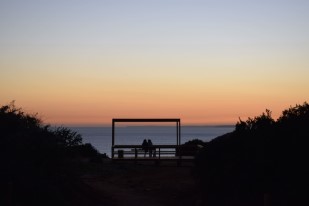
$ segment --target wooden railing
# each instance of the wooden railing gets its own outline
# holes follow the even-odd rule
[[[181,158],[181,146],[177,145],[158,145],[148,146],[147,149],[147,154],[141,145],[114,145],[112,148],[112,158],[116,158],[114,157],[117,156],[117,158],[134,158],[134,159],[147,157],[148,158],[153,158],[160,159],[163,157],[176,157]]]

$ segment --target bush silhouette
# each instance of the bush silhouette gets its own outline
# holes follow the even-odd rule
[[[75,167],[71,167],[70,159],[79,156],[86,156],[90,154],[97,157],[100,154],[90,145],[86,145],[82,144],[82,139],[80,135],[70,129],[62,127],[52,130],[49,125],[44,125],[37,115],[26,114],[13,103],[0,107],[0,165],[0,205],[4,205],[11,201],[11,205],[49,205],[60,204],[72,201],[73,197],[72,192],[78,188],[76,185],[80,184],[74,176],[75,172]]]
[[[186,156],[195,156],[199,151],[202,148],[207,144],[201,140],[197,139],[193,139],[193,140],[188,141],[181,145],[180,144],[180,148],[176,150],[176,156],[181,156],[179,155]]]
[[[268,201],[273,205],[287,205],[306,202],[308,196],[305,187],[309,182],[307,177],[309,173],[306,163],[308,162],[309,153],[307,148],[309,135],[309,106],[306,102],[302,105],[297,105],[288,109],[283,111],[281,115],[276,122],[272,117],[269,110],[254,118],[249,118],[245,121],[239,120],[233,132],[217,138],[208,143],[204,149],[199,154],[196,159],[196,173],[205,198],[205,202],[209,205],[263,205],[263,195],[270,197]]]

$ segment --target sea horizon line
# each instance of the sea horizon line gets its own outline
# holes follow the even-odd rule
[[[53,127],[68,127],[72,128],[77,127],[89,127],[99,128],[97,127],[106,128],[110,128],[113,126],[110,124],[49,124]],[[185,127],[235,127],[235,124],[183,124],[180,126]],[[141,125],[117,125],[117,127],[173,127],[176,125],[150,125],[145,124]]]

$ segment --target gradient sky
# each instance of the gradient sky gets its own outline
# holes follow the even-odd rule
[[[110,124],[113,117],[163,117],[182,118],[183,124],[235,124],[240,116],[244,119],[260,114],[267,108],[271,110],[276,119],[282,110],[290,106],[308,101],[309,93],[309,0],[261,0],[257,1],[243,0],[184,1],[180,0],[143,0],[139,1],[123,0],[18,0],[0,0],[0,104],[4,105],[15,99],[17,105],[32,113],[38,112],[44,122],[54,124]]]

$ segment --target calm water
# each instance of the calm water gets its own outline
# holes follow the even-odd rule
[[[154,145],[157,144],[172,144],[170,145],[176,144],[176,128],[172,126],[129,126],[127,127],[117,127],[115,131],[115,144],[119,145],[124,144],[129,144],[133,145],[137,144],[141,144],[144,139],[151,139]],[[72,130],[77,132],[82,135],[83,139],[83,143],[90,143],[101,153],[105,153],[111,156],[112,132],[112,127],[70,127]],[[184,143],[190,140],[195,139],[199,139],[207,142],[216,137],[234,130],[234,126],[181,126],[181,143]]]

